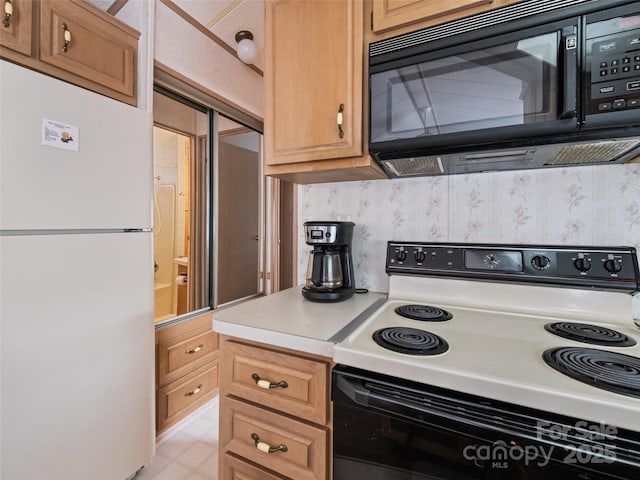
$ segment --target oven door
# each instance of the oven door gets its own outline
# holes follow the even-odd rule
[[[558,423],[557,418],[533,415],[531,409],[505,410],[504,404],[487,400],[423,386],[339,365],[333,371],[334,432],[333,437],[333,480],[460,480],[483,479],[507,480],[560,479],[591,480],[640,478],[640,445],[637,438],[618,437],[606,441],[575,428],[577,421]]]
[[[370,58],[369,72],[370,88],[370,152],[411,151],[442,146],[458,146],[573,131],[577,130],[578,38],[578,18],[562,21],[496,36],[484,31],[486,38],[437,48],[430,43],[412,47],[407,52],[400,50]],[[461,40],[445,39],[445,45]]]

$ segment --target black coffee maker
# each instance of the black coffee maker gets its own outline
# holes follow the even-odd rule
[[[304,223],[305,236],[306,244],[314,246],[309,255],[306,279],[306,284],[302,289],[302,296],[309,300],[319,302],[336,302],[344,300],[352,296],[355,289],[355,284],[351,253],[351,247],[354,223],[350,222],[310,221]]]

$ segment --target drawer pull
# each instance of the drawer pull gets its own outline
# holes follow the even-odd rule
[[[69,48],[71,40],[71,33],[66,23],[62,23],[62,28],[64,31],[64,37],[63,52],[67,52]]]
[[[185,352],[186,354],[191,355],[196,353],[200,351],[204,346],[204,344],[201,344],[196,347]]]
[[[4,12],[5,14],[2,22],[4,27],[7,28],[11,25],[10,24],[11,18],[13,14],[13,6],[11,0],[5,0],[4,7]]]
[[[261,442],[259,437],[256,433],[252,433],[250,437],[254,440],[255,446],[257,449],[264,453],[272,453],[281,451],[282,452],[287,452],[288,449],[286,445],[282,444],[275,447],[273,447],[268,444],[264,442]]]
[[[339,133],[339,138],[343,138],[344,136],[343,124],[343,120],[344,104],[340,104],[339,107],[337,115],[337,125]]]
[[[251,377],[255,382],[258,387],[266,390],[276,388],[288,388],[288,383],[284,380],[276,383],[272,383],[267,380],[261,379],[259,375],[254,372]]]
[[[203,384],[199,384],[194,390],[187,392],[183,395],[186,397],[189,397],[195,395],[200,392],[203,386]]]

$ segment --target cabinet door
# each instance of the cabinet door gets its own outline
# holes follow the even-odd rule
[[[0,0],[2,7],[0,11],[0,17],[4,20],[0,29],[0,44],[2,49],[7,48],[11,49],[25,55],[31,55],[32,41],[32,0],[12,0],[12,2],[7,2],[4,0]],[[8,16],[7,14],[13,12]]]
[[[268,0],[266,4],[265,45],[267,56],[265,71],[266,110],[265,121],[266,163],[272,165],[357,156],[362,154],[363,1],[351,1],[337,0]],[[338,125],[338,116],[342,117],[342,126]]]
[[[486,4],[491,4],[495,0],[373,0],[373,32],[380,32],[435,17],[438,17],[458,12],[460,17],[466,14],[465,10],[478,6]]]
[[[133,97],[135,92],[135,72],[137,45],[137,38],[130,35],[114,23],[92,13],[88,8],[78,3],[43,0],[41,4],[41,31],[40,60],[125,95]]]

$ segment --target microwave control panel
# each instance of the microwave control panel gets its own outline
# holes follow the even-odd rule
[[[640,15],[621,17],[593,23],[587,25],[587,38],[586,42],[587,66],[589,70],[590,98],[587,99],[586,114],[592,114],[640,108]]]

